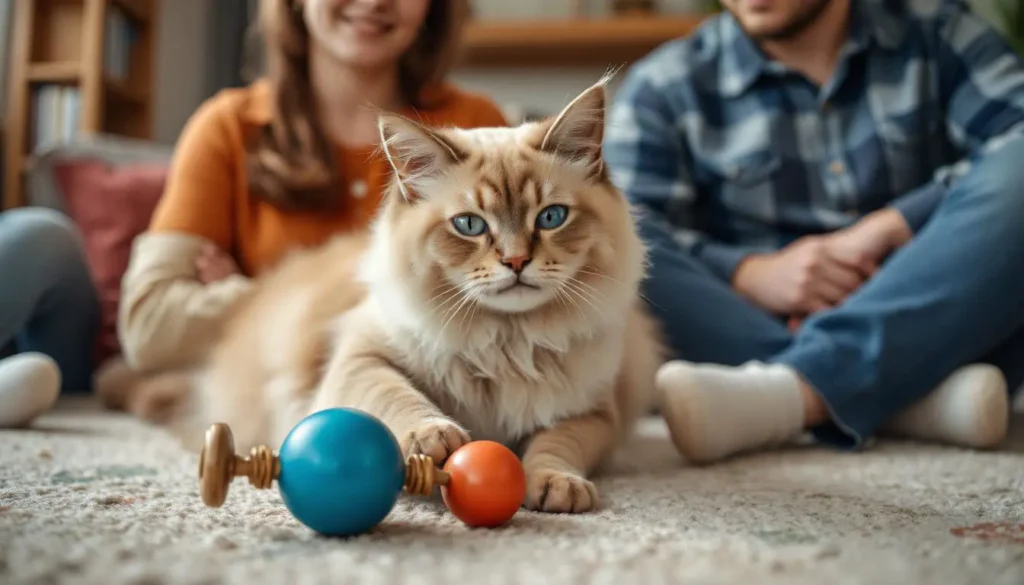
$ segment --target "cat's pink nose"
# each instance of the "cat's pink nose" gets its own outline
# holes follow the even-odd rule
[[[524,269],[526,265],[530,262],[531,258],[526,255],[519,255],[521,256],[507,257],[503,257],[501,261],[504,265],[508,267],[518,274]]]

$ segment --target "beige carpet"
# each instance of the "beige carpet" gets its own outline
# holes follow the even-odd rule
[[[507,529],[470,531],[453,520],[438,501],[402,502],[375,533],[349,541],[316,538],[287,514],[275,490],[260,491],[236,480],[222,510],[205,509],[196,492],[196,455],[184,452],[157,431],[129,419],[77,403],[65,403],[30,430],[0,432],[0,583],[195,584],[414,584],[483,585],[513,583],[635,583],[649,585],[664,583],[1024,584],[1024,533],[1017,527],[1024,519],[1024,420],[1018,420],[1016,435],[1004,453],[981,453],[885,442],[862,454],[835,454],[811,447],[752,457],[707,469],[687,468],[671,449],[659,420],[650,421],[599,485],[607,504],[601,512],[575,517],[521,513]],[[975,536],[955,534],[965,526]]]

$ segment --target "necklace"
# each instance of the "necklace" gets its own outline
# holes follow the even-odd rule
[[[358,199],[362,199],[367,195],[368,187],[367,182],[363,179],[355,179],[349,183],[349,192],[351,196]]]

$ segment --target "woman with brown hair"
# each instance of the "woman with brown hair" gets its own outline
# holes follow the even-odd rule
[[[227,313],[249,290],[252,280],[296,246],[317,245],[336,232],[366,228],[374,213],[388,176],[386,162],[378,154],[377,112],[396,111],[426,123],[465,127],[498,126],[507,124],[498,107],[489,99],[457,89],[444,81],[468,11],[466,0],[261,0],[259,21],[268,60],[268,75],[245,88],[224,89],[198,108],[181,134],[164,193],[148,231],[137,238],[123,285],[118,326],[125,358],[134,371],[149,372],[192,363],[210,347]]]

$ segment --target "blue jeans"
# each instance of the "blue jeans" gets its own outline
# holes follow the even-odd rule
[[[40,352],[53,358],[62,372],[62,392],[88,392],[92,390],[93,349],[100,322],[100,305],[84,254],[80,237],[74,224],[62,213],[44,208],[26,207],[0,212],[0,345],[8,352]]]
[[[668,232],[649,220],[641,219],[641,232],[651,247],[651,273],[643,291],[666,330],[676,358],[689,361],[736,365],[752,360],[788,364],[797,370],[819,393],[832,415],[831,421],[812,430],[820,441],[841,448],[857,448],[887,419],[933,389],[957,368],[970,363],[990,363],[1003,371],[1012,393],[1024,382],[1024,140],[1018,140],[985,157],[947,190],[947,197],[911,241],[888,258],[879,272],[838,307],[811,315],[794,335],[781,320],[752,305],[677,248]]]

